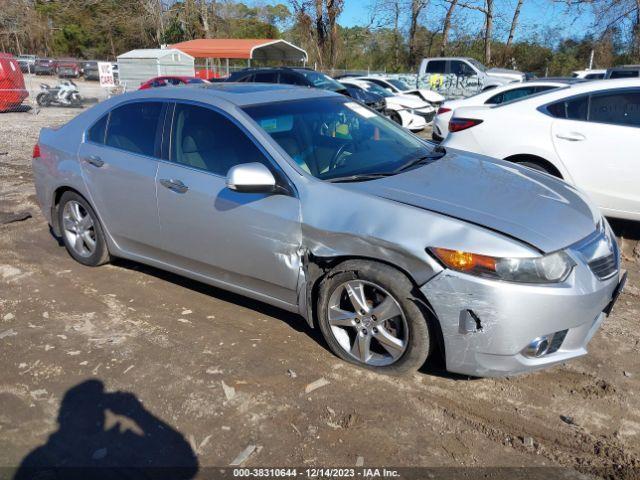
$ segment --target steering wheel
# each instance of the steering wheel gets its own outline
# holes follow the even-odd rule
[[[343,143],[337,150],[333,156],[329,164],[329,171],[333,169],[339,167],[338,162],[341,158],[342,154],[346,152],[345,151],[346,147],[350,146],[354,143],[352,141],[348,141],[348,142]]]

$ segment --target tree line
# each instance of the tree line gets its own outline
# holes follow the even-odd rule
[[[369,0],[359,25],[346,27],[339,24],[346,2],[359,0],[285,0],[281,3],[253,1],[217,0],[0,0],[0,50],[17,54],[30,53],[41,56],[110,59],[133,48],[151,48],[196,38],[283,38],[303,47],[309,54],[309,64],[323,70],[343,69],[397,72],[415,71],[420,59],[426,56],[470,56],[490,66],[513,68],[542,75],[565,75],[576,69],[585,68],[592,58],[594,67],[640,62],[640,0]],[[557,24],[537,25],[521,22],[522,7],[532,1],[549,3],[549,8],[560,9],[571,19],[590,18],[588,28],[577,36],[562,39]]]

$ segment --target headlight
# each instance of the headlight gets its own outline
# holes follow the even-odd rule
[[[439,248],[428,248],[431,253],[450,269],[470,274],[518,283],[554,283],[564,281],[569,275],[575,264],[565,252],[559,251],[541,257],[531,258],[504,258],[481,255],[462,251]]]

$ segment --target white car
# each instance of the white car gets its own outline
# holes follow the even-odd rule
[[[539,80],[535,80],[523,83],[513,83],[487,90],[466,98],[446,101],[441,105],[437,112],[433,122],[433,130],[432,137],[434,141],[441,141],[448,136],[448,124],[456,108],[470,106],[495,105],[507,102],[527,96],[567,85],[571,81],[565,80],[555,80],[551,81]]]
[[[423,130],[429,122],[433,119],[436,109],[429,104],[414,96],[408,95],[393,95],[383,88],[375,84],[366,81],[349,78],[344,78],[339,81],[345,85],[353,85],[372,93],[380,95],[385,99],[386,105],[386,116],[406,128],[414,132]]]
[[[572,77],[575,78],[589,80],[593,80],[604,79],[607,71],[606,69],[588,69],[584,70],[579,70],[572,72]]]
[[[403,81],[401,79],[377,76],[365,76],[361,77],[357,77],[356,80],[362,80],[373,83],[383,88],[394,95],[409,95],[416,96],[435,107],[436,109],[445,99],[445,97],[439,93],[432,90],[426,89],[411,88]]]
[[[449,124],[450,133],[442,145],[446,148],[465,150],[515,162],[559,177],[587,192],[607,216],[640,221],[640,79],[618,79],[584,82],[497,106],[465,107],[457,109]]]

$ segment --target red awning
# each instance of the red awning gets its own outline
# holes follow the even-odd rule
[[[250,59],[261,60],[306,61],[307,57],[306,51],[286,41],[277,39],[197,39],[174,44],[170,46],[196,58]]]

